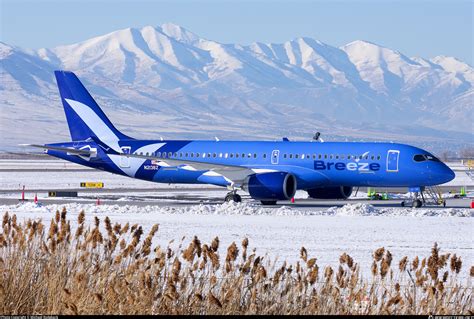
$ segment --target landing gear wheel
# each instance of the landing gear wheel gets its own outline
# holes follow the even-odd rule
[[[225,202],[230,202],[232,201],[238,203],[242,201],[241,196],[235,193],[228,193],[225,198]]]
[[[271,201],[266,201],[262,200],[261,203],[264,205],[276,205],[277,201],[273,201],[269,200]]]
[[[405,201],[402,201],[401,203],[401,207],[405,207]]]
[[[418,199],[417,199],[413,201],[412,206],[414,208],[420,208],[422,205],[422,201]]]
[[[233,197],[233,201],[237,203],[240,203],[242,200],[240,195],[236,194],[234,194]]]
[[[443,200],[443,207],[446,207],[446,200]]]

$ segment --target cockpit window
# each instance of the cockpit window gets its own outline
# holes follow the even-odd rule
[[[415,155],[413,159],[414,159],[415,162],[419,162],[426,161],[426,159],[424,155],[418,154],[416,155]]]
[[[440,162],[440,160],[434,156],[432,155],[428,155],[430,154],[426,155],[425,154],[426,159],[430,161],[439,162]]]
[[[436,162],[440,162],[440,160],[434,156],[429,154],[417,154],[416,156],[415,154],[413,160],[416,162],[431,161]]]

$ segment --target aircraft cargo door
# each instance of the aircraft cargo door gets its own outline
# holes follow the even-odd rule
[[[400,150],[389,150],[387,154],[387,164],[386,171],[389,172],[398,172],[398,166]]]

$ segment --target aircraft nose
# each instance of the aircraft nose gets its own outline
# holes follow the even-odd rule
[[[455,178],[455,174],[452,169],[451,169],[446,165],[443,162],[443,168],[439,171],[438,175],[439,183],[441,184],[446,183],[454,179]]]
[[[448,170],[447,174],[448,182],[454,179],[455,178],[455,174],[453,170],[446,166],[447,170]]]

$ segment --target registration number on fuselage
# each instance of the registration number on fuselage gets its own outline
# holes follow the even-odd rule
[[[343,171],[341,170],[358,171],[364,172],[375,171],[380,171],[380,164],[376,163],[356,162],[351,162],[347,163],[341,162],[334,162],[314,161],[314,170],[336,170]]]
[[[144,165],[144,169],[147,170],[159,170],[160,167],[156,165]]]

